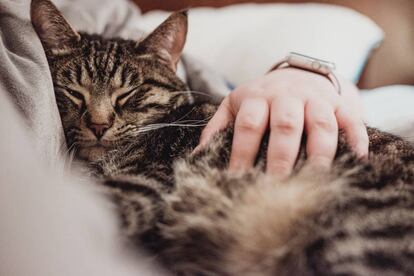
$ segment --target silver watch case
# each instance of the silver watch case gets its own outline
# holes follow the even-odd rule
[[[320,74],[325,76],[332,82],[336,89],[339,95],[341,92],[340,85],[339,81],[333,72],[336,68],[335,63],[315,58],[295,52],[290,52],[286,58],[275,65],[271,70],[275,70],[284,67],[292,67],[301,69],[309,71]]]

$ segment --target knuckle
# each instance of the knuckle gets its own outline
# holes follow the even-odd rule
[[[331,133],[337,131],[338,127],[335,121],[330,119],[327,117],[316,117],[311,124],[311,127]]]
[[[253,165],[255,155],[254,152],[252,152],[246,149],[240,148],[236,148],[238,149],[233,149],[231,153],[230,163],[230,167],[234,169],[237,169],[246,168],[252,165]]]
[[[254,152],[252,152],[248,150],[240,148],[236,150],[238,151],[236,152],[232,152],[233,156],[232,155],[233,159],[232,158],[233,163],[242,165],[249,164],[251,159],[254,159],[255,155]]]
[[[261,116],[254,116],[260,114],[252,114],[246,113],[244,114],[240,114],[236,120],[236,128],[243,131],[258,131],[262,129],[263,122],[262,118],[259,117]]]
[[[258,95],[262,93],[263,89],[261,86],[255,83],[249,83],[239,88],[244,92],[251,93]]]
[[[254,120],[246,116],[239,119],[236,123],[236,128],[243,131],[249,131],[255,132],[261,129],[261,123],[256,120]]]
[[[287,153],[279,153],[279,155],[274,157],[273,161],[272,163],[281,167],[289,168],[291,165],[292,161],[289,154]]]
[[[271,125],[270,124],[271,129],[277,131],[278,133],[289,134],[295,133],[298,129],[299,125],[298,122],[295,117],[294,117],[290,115],[286,115],[282,117],[272,120]]]
[[[275,160],[269,164],[268,169],[275,173],[289,173],[291,170],[292,166],[290,161],[286,159],[277,159],[279,160]]]

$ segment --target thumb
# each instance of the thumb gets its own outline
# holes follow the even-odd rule
[[[222,102],[214,115],[210,120],[202,132],[200,139],[199,144],[194,150],[195,152],[203,148],[214,135],[221,130],[227,127],[230,122],[234,121],[234,116],[231,110],[230,105],[229,97],[226,97]]]

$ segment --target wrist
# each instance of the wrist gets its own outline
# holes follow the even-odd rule
[[[331,91],[334,95],[337,94],[335,89],[329,79],[324,76],[317,74],[313,72],[301,69],[292,67],[284,67],[267,73],[275,84],[277,83],[284,87],[297,87],[302,90],[307,91],[308,89],[317,90],[327,90]]]
[[[280,61],[275,65],[271,69],[271,71],[275,71],[284,68],[293,68],[313,73],[318,75],[323,76],[329,80],[339,95],[341,94],[341,88],[340,83],[333,71],[335,70],[335,64],[331,62],[323,60],[300,54],[296,53],[289,53],[289,55],[284,59]]]

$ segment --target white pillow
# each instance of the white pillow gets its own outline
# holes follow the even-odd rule
[[[404,85],[393,85],[370,90],[365,90],[361,91],[362,99],[364,106],[365,118],[368,125],[399,135],[411,141],[414,141],[414,86]]]
[[[207,8],[196,8],[190,10],[189,23],[189,33],[185,51],[189,54],[193,55],[221,73],[231,82],[236,85],[264,74],[273,65],[289,52],[294,51],[327,60],[335,62],[337,66],[337,72],[346,78],[356,82],[372,50],[378,46],[383,39],[383,32],[375,23],[365,16],[350,9],[332,5],[320,4],[242,4],[219,9]],[[144,30],[151,31],[170,13],[155,11],[144,15],[140,24]]]

